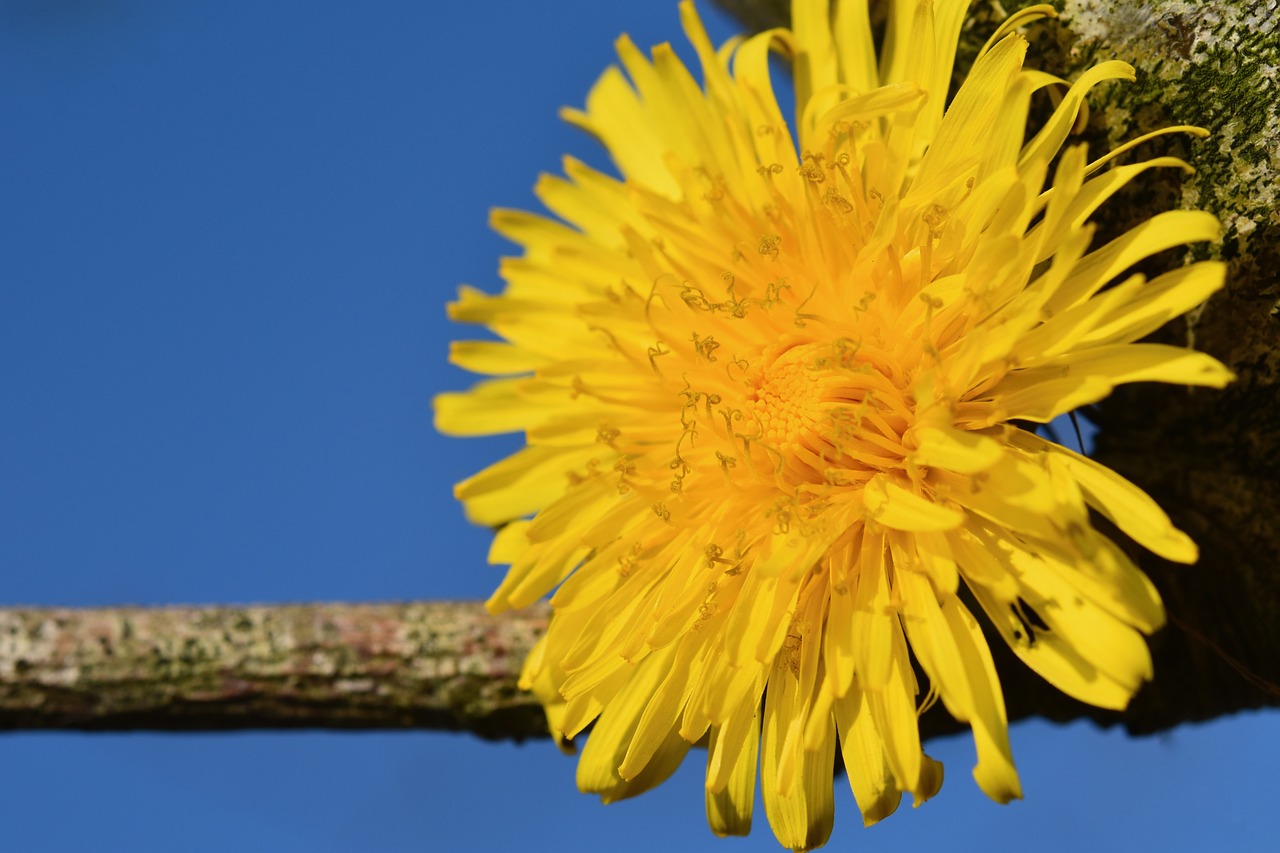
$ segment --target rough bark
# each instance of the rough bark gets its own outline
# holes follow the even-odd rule
[[[492,739],[546,735],[545,718],[535,700],[515,685],[525,655],[547,623],[547,609],[537,606],[519,615],[491,618],[478,603],[436,602],[389,605],[285,605],[279,606],[0,610],[0,729],[187,730],[318,727],[351,729],[420,728],[469,731]]]

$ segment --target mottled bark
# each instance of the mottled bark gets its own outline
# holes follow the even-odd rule
[[[515,687],[523,658],[546,625],[546,609],[539,606],[519,615],[491,618],[480,604],[436,602],[389,605],[283,605],[279,606],[0,610],[0,729],[179,730],[322,727],[351,729],[408,728],[467,730],[491,739],[546,735],[545,719],[535,699]]]

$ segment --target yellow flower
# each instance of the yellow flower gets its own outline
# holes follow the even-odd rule
[[[800,851],[824,844],[833,822],[833,755],[838,746],[866,824],[892,813],[905,790],[920,802],[937,792],[942,768],[922,752],[916,714],[936,699],[974,731],[977,785],[1000,803],[1020,796],[997,674],[971,606],[976,603],[1020,659],[1064,692],[1096,706],[1121,709],[1152,671],[1144,636],[1162,625],[1163,609],[1151,582],[1090,521],[1091,509],[1164,559],[1193,563],[1197,548],[1146,495],[1113,472],[1024,428],[1104,398],[1118,383],[1149,381],[1220,387],[1232,377],[1214,358],[1188,349],[1134,341],[1202,302],[1224,283],[1221,263],[1197,263],[1149,280],[1124,271],[1157,251],[1218,237],[1218,221],[1203,211],[1164,212],[1104,246],[1092,246],[1091,213],[1148,167],[1187,167],[1171,157],[1121,167],[1064,143],[1094,85],[1134,76],[1125,62],[1102,62],[1072,84],[1022,66],[1027,43],[1015,28],[1053,11],[1035,6],[1006,21],[943,111],[967,0],[892,0],[883,50],[877,62],[866,3],[795,0],[793,25],[714,49],[690,1],[679,7],[685,31],[701,63],[701,85],[666,44],[646,56],[624,37],[616,45],[626,74],[611,67],[568,120],[600,138],[615,160],[621,180],[567,158],[564,177],[542,177],[536,192],[557,219],[499,210],[493,226],[525,250],[501,266],[507,289],[498,297],[463,288],[450,316],[488,327],[503,340],[456,342],[451,360],[493,378],[436,400],[438,428],[459,435],[525,431],[527,447],[456,486],[472,521],[499,527],[490,559],[512,567],[488,603],[492,612],[529,605],[553,589],[554,618],[525,667],[524,683],[544,700],[553,732],[571,739],[595,722],[579,761],[578,786],[612,802],[665,780],[697,741],[708,744],[706,812],[716,834],[748,832],[758,760],[768,821],[783,845]],[[769,53],[788,55],[795,73],[796,122],[788,126],[772,91]],[[1061,103],[1034,138],[1023,140],[1029,105],[1037,90],[1058,88]],[[918,685],[912,657],[929,679]]]

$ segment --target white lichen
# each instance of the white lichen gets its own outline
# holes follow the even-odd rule
[[[1151,90],[1147,95],[1117,94],[1105,109],[1115,142],[1151,128],[1142,126],[1148,113],[1158,124],[1173,121],[1201,124],[1213,132],[1212,140],[1193,158],[1199,177],[1182,183],[1182,203],[1186,208],[1206,207],[1223,219],[1225,248],[1232,255],[1248,255],[1253,248],[1248,243],[1261,226],[1280,223],[1280,53],[1280,0],[1240,0],[1208,4],[1183,0],[1146,0],[1120,4],[1098,0],[1065,0],[1062,16],[1074,39],[1070,53],[1078,62],[1115,56],[1134,63],[1139,73],[1138,86]]]

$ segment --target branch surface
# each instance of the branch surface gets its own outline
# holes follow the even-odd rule
[[[487,738],[519,738],[545,735],[545,719],[536,701],[515,686],[525,655],[546,626],[548,610],[540,605],[520,614],[490,617],[479,602],[430,602],[402,604],[315,604],[275,606],[0,610],[0,729],[163,730],[218,730],[259,728],[424,729],[467,730]]]
[[[543,713],[534,698],[516,687],[522,660],[548,624],[545,604],[493,618],[474,602],[421,602],[402,604],[306,604],[274,606],[0,610],[0,730],[33,729],[194,731],[317,728],[344,729],[420,729],[468,731],[489,739],[519,739],[547,736]],[[1032,716],[1062,721],[1088,717],[1103,725],[1121,724],[1136,732],[1150,732],[1265,702],[1239,703],[1235,697],[1255,694],[1276,704],[1278,696],[1228,666],[1240,689],[1233,691],[1144,691],[1126,714],[1103,712],[1069,699],[1035,676],[995,637],[990,637],[1012,721]],[[1217,669],[1183,657],[1186,643],[1161,643],[1156,641],[1157,671],[1217,677]],[[921,720],[925,738],[961,731],[960,725],[936,707]],[[1185,635],[1176,624],[1165,631]]]

